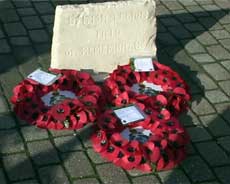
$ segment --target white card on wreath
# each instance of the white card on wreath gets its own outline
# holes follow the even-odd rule
[[[150,88],[154,90],[155,91],[163,91],[162,87],[160,86],[162,85],[157,85],[153,83],[150,83],[146,81],[145,80],[142,84],[147,88]]]
[[[154,71],[154,66],[152,62],[152,58],[150,57],[145,57],[141,58],[134,58],[134,65],[135,71],[144,72]]]
[[[130,123],[139,121],[145,119],[145,117],[143,111],[142,113],[140,109],[133,105],[134,106],[130,106],[114,110],[115,115],[120,119],[122,124],[125,125]]]
[[[28,79],[31,79],[43,85],[48,85],[46,86],[53,84],[60,76],[61,75],[57,75],[46,72],[41,70],[42,69],[38,69],[36,70],[27,76]]]

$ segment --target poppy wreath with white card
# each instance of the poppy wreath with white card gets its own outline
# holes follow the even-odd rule
[[[103,101],[101,93],[101,88],[97,86],[89,74],[73,70],[59,70],[51,69],[49,70],[56,74],[51,74],[44,72],[38,70],[34,72],[27,78],[18,84],[13,90],[13,94],[11,101],[14,105],[14,110],[20,119],[24,120],[41,128],[54,129],[79,129],[86,125],[87,123],[94,122],[97,116],[98,108]],[[53,82],[47,81],[49,77],[52,81],[52,75],[60,75]],[[43,84],[44,81],[47,85]]]
[[[112,103],[112,105],[118,106],[122,106],[129,103],[133,99],[137,100],[154,108],[158,109],[164,107],[170,110],[170,112],[177,116],[188,108],[191,97],[189,92],[189,88],[185,81],[181,78],[179,74],[171,69],[171,68],[151,59],[149,63],[145,58],[144,62],[148,68],[145,67],[141,68],[140,60],[135,64],[133,60],[127,65],[118,66],[110,75],[104,82],[104,89],[108,103]],[[140,69],[135,69],[135,67],[140,67]],[[152,67],[149,65],[152,64]]]
[[[169,116],[164,116],[161,114],[170,114],[165,112],[159,112],[151,108],[151,109],[137,102],[135,105],[126,106],[116,109],[111,109],[107,110],[99,116],[97,123],[99,128],[99,130],[94,133],[91,138],[94,150],[100,154],[104,158],[118,166],[127,170],[136,169],[146,172],[150,172],[154,169],[159,170],[165,170],[173,168],[181,162],[185,158],[186,154],[185,148],[189,141],[189,137],[182,125],[178,122],[177,118]],[[127,117],[131,117],[132,122],[127,122],[131,119]],[[137,115],[135,112],[135,108],[137,108]],[[124,123],[123,118],[127,119]],[[134,116],[138,119],[133,119]],[[126,108],[128,112],[125,113]],[[141,114],[138,114],[139,110]],[[164,109],[163,111],[168,111]],[[122,112],[122,114],[118,113]]]

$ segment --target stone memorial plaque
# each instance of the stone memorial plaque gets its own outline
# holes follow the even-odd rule
[[[57,6],[56,10],[54,28],[52,48],[51,68],[85,70],[94,70],[94,72],[110,72],[116,68],[118,64],[128,64],[130,57],[141,56],[151,56],[155,57],[156,53],[156,47],[155,43],[156,31],[155,2],[154,0],[136,0],[132,1],[127,1],[109,2],[93,4],[69,5]]]

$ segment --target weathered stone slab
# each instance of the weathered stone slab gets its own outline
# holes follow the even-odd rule
[[[96,72],[110,72],[117,67],[118,64],[124,64],[128,63],[130,57],[139,56],[151,56],[155,57],[156,53],[156,47],[155,43],[156,31],[155,2],[154,0],[136,0],[134,1],[127,1],[109,2],[93,4],[71,5],[57,6],[55,17],[52,51],[51,66],[53,68],[68,69],[78,69],[93,70]]]

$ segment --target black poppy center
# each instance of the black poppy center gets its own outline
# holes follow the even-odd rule
[[[129,147],[127,148],[128,152],[134,152],[136,150],[132,147]]]
[[[136,159],[132,156],[129,156],[128,159],[129,162],[134,162],[135,160]]]
[[[152,110],[151,109],[147,109],[146,108],[145,113],[149,115],[152,114]]]
[[[107,150],[110,154],[111,153],[116,149],[114,147],[110,146],[109,146]]]
[[[116,141],[115,144],[116,146],[120,147],[122,144],[122,142],[120,141]]]
[[[106,145],[107,141],[106,140],[102,140],[101,143],[102,146]]]
[[[59,113],[64,113],[64,109],[60,108],[58,108],[57,111]]]
[[[118,158],[121,158],[125,155],[121,152],[118,153]]]
[[[158,118],[161,119],[165,118],[164,117],[164,115],[162,114],[158,114]]]
[[[127,104],[127,100],[126,99],[122,99],[121,103],[123,104]]]
[[[169,126],[173,126],[174,124],[174,122],[172,121],[168,121],[167,124]]]

